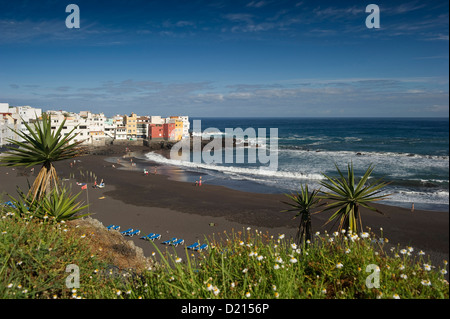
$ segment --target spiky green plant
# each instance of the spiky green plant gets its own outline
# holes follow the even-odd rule
[[[83,205],[79,202],[76,202],[76,200],[81,193],[75,195],[71,195],[66,188],[60,188],[60,190],[58,193],[54,188],[49,196],[43,198],[41,213],[39,217],[43,218],[44,216],[53,217],[57,221],[78,219],[90,215],[88,214],[77,214],[88,208],[88,205]]]
[[[60,190],[54,189],[39,201],[32,201],[31,198],[19,190],[19,195],[18,199],[11,197],[15,213],[19,216],[24,217],[28,215],[42,219],[49,219],[58,222],[63,220],[66,221],[80,218],[90,215],[88,214],[84,214],[80,215],[79,213],[86,209],[89,205],[83,205],[79,202],[75,201],[81,193],[73,195],[64,187],[58,189]]]
[[[61,132],[66,121],[65,119],[58,128],[52,131],[51,124],[51,117],[45,113],[42,116],[42,121],[37,121],[33,123],[33,127],[24,122],[29,134],[12,129],[16,134],[24,140],[23,143],[13,139],[8,139],[8,143],[12,144],[4,157],[0,158],[0,166],[21,166],[30,167],[36,165],[42,164],[42,167],[30,189],[28,194],[33,200],[42,198],[47,194],[51,192],[54,188],[59,189],[59,183],[56,170],[53,165],[53,162],[73,158],[79,153],[78,147],[81,141],[75,143],[74,139],[77,134],[72,134],[75,128],[71,130],[69,134],[63,136]]]
[[[310,194],[308,190],[308,185],[303,186],[301,184],[301,193],[296,192],[296,194],[285,194],[292,202],[282,202],[292,207],[291,209],[284,210],[281,212],[287,212],[296,211],[297,213],[294,218],[300,217],[300,221],[295,239],[298,245],[304,246],[306,244],[311,241],[312,235],[311,211],[313,208],[321,206],[319,203],[321,199],[318,195],[319,190],[315,190]]]
[[[319,183],[331,192],[325,192],[320,198],[333,201],[328,204],[324,210],[336,210],[326,223],[328,223],[337,218],[339,219],[339,230],[350,230],[355,233],[363,230],[362,222],[360,214],[360,206],[382,214],[382,212],[369,204],[384,199],[391,194],[380,195],[381,189],[390,183],[378,179],[373,183],[367,184],[368,179],[373,171],[374,167],[370,165],[359,182],[355,185],[355,176],[353,168],[353,164],[348,164],[347,171],[347,176],[346,178],[335,163],[339,176],[335,178],[323,174],[327,180]]]

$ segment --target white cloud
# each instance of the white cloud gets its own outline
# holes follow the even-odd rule
[[[246,5],[247,7],[260,8],[267,5],[269,3],[266,1],[252,1]]]
[[[344,115],[353,116],[407,116],[413,114],[417,116],[448,116],[448,81],[438,78],[400,78],[394,79],[372,78],[356,78],[352,79],[314,79],[294,80],[272,83],[237,83],[219,87],[217,83],[204,82],[167,83],[155,81],[136,81],[131,79],[120,81],[110,81],[88,87],[76,88],[68,83],[62,83],[58,86],[52,87],[41,86],[39,90],[26,88],[31,84],[14,83],[18,88],[5,95],[0,89],[0,95],[11,104],[25,104],[39,106],[46,105],[52,108],[66,106],[75,111],[92,107],[92,111],[100,111],[113,114],[134,112],[145,115],[153,114],[187,114],[193,116],[278,116],[283,115],[301,116],[307,114],[311,116],[340,116]]]

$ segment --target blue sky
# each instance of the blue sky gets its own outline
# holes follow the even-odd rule
[[[134,112],[141,115],[238,116],[305,116],[309,117],[380,116],[448,116],[449,108],[448,84],[449,52],[449,7],[447,1],[288,1],[278,0],[214,1],[100,1],[88,0],[8,1],[0,0],[0,101],[16,105],[29,105],[49,109],[102,112],[109,116]],[[76,3],[80,9],[80,29],[66,29],[66,5]],[[380,9],[380,29],[366,28],[366,5],[376,3]]]

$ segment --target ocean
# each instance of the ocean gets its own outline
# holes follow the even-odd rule
[[[390,183],[383,191],[392,195],[380,203],[409,208],[414,204],[415,209],[437,210],[448,211],[449,207],[449,118],[190,118],[192,130],[194,120],[201,120],[201,131],[204,135],[212,135],[217,138],[226,136],[226,129],[253,129],[261,137],[257,128],[265,128],[269,138],[269,128],[278,128],[277,137],[271,136],[277,145],[271,148],[270,140],[256,140],[253,135],[246,139],[248,144],[243,155],[233,151],[234,161],[225,164],[225,151],[218,155],[216,163],[209,160],[195,161],[193,151],[190,157],[183,160],[168,158],[153,152],[146,154],[146,159],[171,167],[171,179],[189,182],[195,182],[201,174],[203,183],[221,185],[239,190],[262,193],[291,193],[299,190],[301,184],[308,184],[309,189],[320,188],[319,182],[324,179],[323,174],[337,176],[336,164],[344,173],[351,162],[358,177],[362,175],[371,164],[375,167],[371,180],[382,178]],[[255,149],[277,157],[277,169],[263,169],[268,167],[267,158],[265,164],[257,158],[255,164],[247,160]]]

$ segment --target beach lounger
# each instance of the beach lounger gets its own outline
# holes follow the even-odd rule
[[[199,247],[200,244],[197,242],[189,246],[187,246],[187,249],[197,249],[195,248]]]
[[[4,202],[2,205],[6,207],[7,206],[8,206],[15,209],[17,207],[10,201],[6,201],[8,202]]]
[[[175,238],[172,238],[161,243],[164,244],[171,244],[177,240],[177,238],[173,237]]]
[[[135,230],[124,235],[129,236],[131,237],[135,235],[139,235],[140,234],[140,230],[136,229],[138,230]]]
[[[132,232],[133,230],[134,229],[130,228],[128,229],[119,233],[123,234],[121,235],[127,235],[127,234]]]
[[[184,240],[183,239],[179,239],[171,243],[172,245],[176,247],[177,246],[180,244],[184,244]]]
[[[151,233],[147,235],[140,238],[143,239],[148,240],[149,238],[150,237],[156,234],[153,233]]]
[[[119,231],[120,230],[120,226],[115,226],[111,229]]]
[[[202,244],[202,245],[194,249],[196,251],[202,251],[203,249],[207,249],[208,247],[208,245],[206,244]]]
[[[158,239],[158,241],[161,237],[161,235],[159,234],[155,234],[147,239],[154,241],[156,239]]]
[[[107,229],[110,230],[118,230],[116,231],[120,230],[120,226],[114,225],[112,224],[108,226]]]
[[[114,227],[116,226],[112,224],[108,226],[107,227],[108,231],[109,230],[113,228]]]

